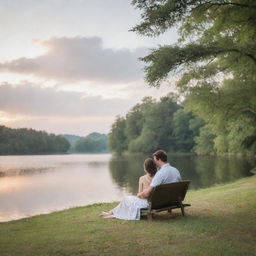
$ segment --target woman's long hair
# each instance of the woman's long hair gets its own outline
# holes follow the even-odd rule
[[[148,174],[152,177],[156,174],[157,170],[156,164],[155,163],[153,159],[151,158],[147,158],[146,160],[145,158],[144,164],[144,168],[147,173],[150,173]]]

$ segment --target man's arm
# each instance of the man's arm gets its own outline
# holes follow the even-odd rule
[[[149,197],[150,193],[152,192],[153,188],[154,187],[150,186],[148,188],[144,190],[140,193],[139,193],[136,195],[140,198],[145,198]]]

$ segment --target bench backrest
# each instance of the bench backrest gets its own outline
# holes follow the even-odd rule
[[[179,203],[179,197],[182,202],[184,200],[190,181],[188,180],[184,180],[184,181],[165,184],[162,184],[154,188],[148,200],[151,202],[151,209],[157,209],[167,207],[173,205],[177,205],[178,201]]]

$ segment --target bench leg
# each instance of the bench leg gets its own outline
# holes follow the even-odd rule
[[[148,212],[147,216],[148,220],[152,221],[153,220],[152,213],[150,212]]]
[[[185,216],[184,206],[180,197],[179,198],[179,205],[181,209],[182,215]]]
[[[181,205],[181,211],[183,216],[185,217],[185,214],[184,207],[185,206]]]

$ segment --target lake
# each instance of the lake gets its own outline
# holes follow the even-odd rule
[[[72,207],[86,205],[94,203],[105,202],[118,201],[125,195],[137,193],[138,185],[138,178],[144,174],[143,167],[143,162],[146,156],[139,155],[129,156],[115,157],[108,154],[72,154],[68,155],[50,155],[16,156],[0,156],[0,221],[2,222],[60,210]],[[180,170],[182,178],[191,180],[190,189],[197,189],[237,180],[239,178],[253,175],[250,171],[255,167],[256,159],[209,157],[203,157],[187,155],[168,155],[170,164],[174,166]]]

